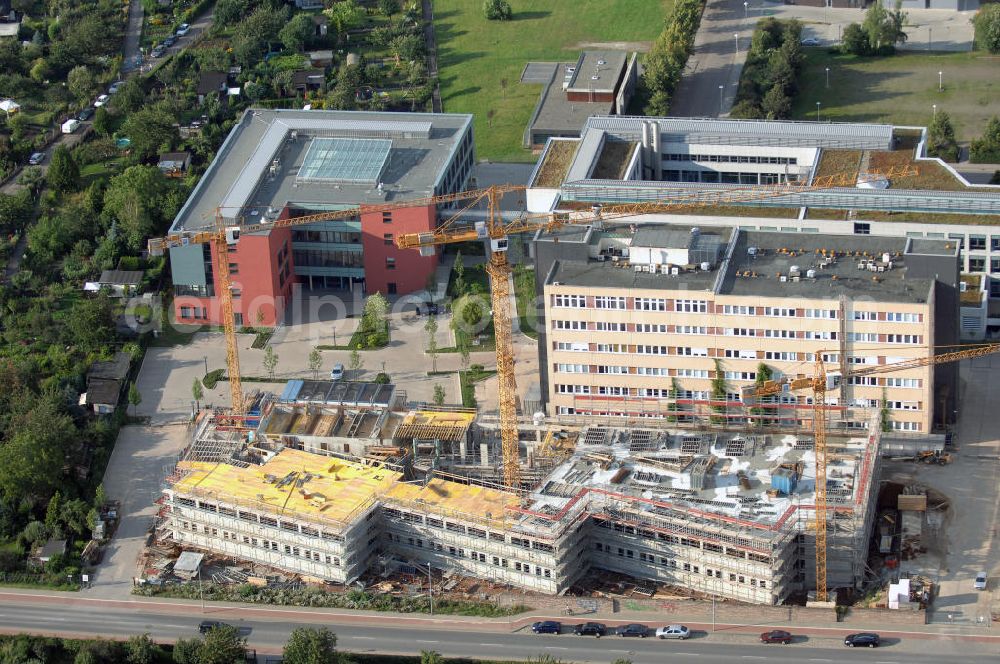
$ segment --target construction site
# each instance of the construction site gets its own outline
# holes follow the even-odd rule
[[[679,429],[664,420],[639,427],[590,425],[579,428],[527,422],[518,438],[523,489],[513,490],[503,485],[502,444],[494,425],[465,410],[401,410],[392,386],[291,380],[282,394],[260,394],[249,400],[252,429],[233,426],[225,413],[203,415],[186,452],[166,479],[155,531],[157,545],[208,552],[310,582],[341,584],[433,569],[450,577],[550,595],[592,596],[596,580],[616,573],[630,578],[638,592],[651,595],[659,588],[773,606],[814,587],[816,457],[813,438],[808,435]],[[830,588],[861,588],[874,520],[880,438],[877,427],[860,437],[829,437],[827,442],[828,582]],[[359,386],[378,387],[381,397],[366,396]]]

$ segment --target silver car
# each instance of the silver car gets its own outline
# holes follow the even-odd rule
[[[974,581],[974,590],[986,590],[988,577],[985,571],[977,574]]]
[[[690,632],[689,628],[683,625],[669,625],[667,626],[657,628],[656,633],[656,637],[660,639],[679,639],[683,640],[690,637]]]

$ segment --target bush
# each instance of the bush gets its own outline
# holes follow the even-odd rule
[[[797,89],[796,81],[803,59],[800,45],[801,25],[797,20],[781,21],[767,17],[758,23],[740,79],[735,104],[730,113],[731,117],[750,119],[786,119],[790,116],[793,97]]]
[[[216,369],[208,372],[202,380],[203,386],[207,389],[214,389],[219,381],[223,376],[225,371],[224,369]]]
[[[381,372],[377,374],[374,380],[374,383],[379,384],[388,384],[392,381],[390,377],[387,373]]]
[[[985,50],[992,54],[1000,54],[1000,4],[985,4],[977,13],[973,20],[975,28],[975,44],[978,49]]]
[[[507,0],[485,0],[483,8],[485,17],[489,20],[510,20],[512,17],[512,10],[511,6]]]
[[[668,115],[671,99],[691,52],[703,9],[703,0],[677,0],[665,22],[665,27],[657,38],[645,59],[642,83],[648,98],[645,110],[647,115]]]
[[[985,131],[981,137],[972,141],[970,148],[970,161],[974,163],[1000,163],[1000,116],[994,116],[987,124]]]

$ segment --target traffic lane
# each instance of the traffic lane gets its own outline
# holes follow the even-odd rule
[[[762,645],[753,636],[721,635],[698,632],[688,641],[667,641],[609,636],[599,639],[569,635],[536,635],[526,632],[484,634],[473,629],[432,630],[372,625],[370,616],[366,625],[332,625],[327,622],[243,620],[230,618],[225,611],[209,609],[203,614],[190,612],[184,617],[148,614],[137,611],[96,611],[72,608],[57,615],[48,607],[24,606],[12,612],[9,607],[0,611],[0,631],[9,632],[25,631],[58,635],[106,636],[123,638],[145,632],[161,642],[198,635],[198,623],[205,618],[235,625],[247,639],[250,646],[262,652],[279,652],[292,630],[301,625],[327,626],[337,633],[339,646],[345,651],[397,654],[415,654],[420,650],[434,650],[446,656],[476,658],[533,658],[544,652],[574,662],[606,662],[622,657],[637,663],[661,662],[665,654],[681,657],[699,657],[708,662],[731,662],[733,658],[797,661],[804,657],[816,662],[835,661],[846,657],[848,661],[872,661],[871,656],[859,656],[844,649],[837,638],[799,639],[800,646]],[[885,639],[886,644],[877,654],[877,662],[930,664],[944,661],[941,654],[905,651],[898,639]],[[957,658],[951,653],[946,660],[976,664],[996,661],[994,657],[971,656]]]

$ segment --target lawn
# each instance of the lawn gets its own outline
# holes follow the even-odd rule
[[[816,101],[821,102],[820,119],[825,120],[856,122],[877,122],[924,126],[932,122],[933,104],[950,115],[959,141],[967,141],[979,135],[990,117],[1000,108],[1000,58],[979,53],[904,53],[882,58],[865,58],[831,53],[825,49],[805,49],[807,57],[799,83],[801,87],[793,107],[793,118],[813,121],[816,117]],[[938,91],[938,71],[943,72],[944,91]],[[830,88],[825,85],[825,67],[830,67]]]
[[[443,107],[446,112],[474,114],[478,158],[498,161],[532,161],[531,152],[521,148],[523,133],[539,97],[542,86],[521,84],[519,79],[525,64],[530,61],[575,61],[581,49],[611,41],[650,42],[660,32],[669,0],[613,0],[577,2],[562,0],[513,0],[514,19],[506,22],[490,22],[483,17],[483,0],[436,0],[434,14]],[[487,111],[495,113],[491,123],[487,121]]]

